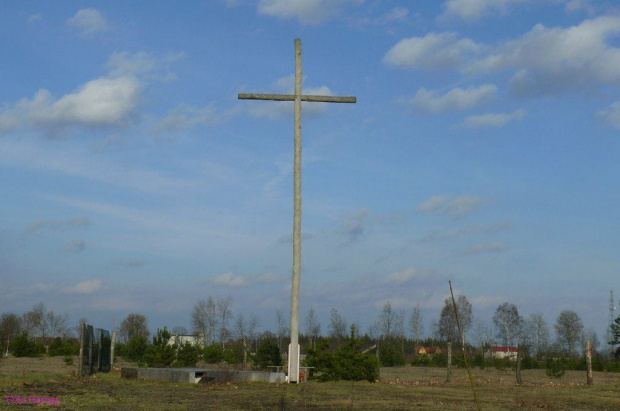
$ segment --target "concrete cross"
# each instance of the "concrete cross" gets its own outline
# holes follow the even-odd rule
[[[293,259],[291,301],[291,344],[289,348],[288,363],[288,375],[290,384],[299,382],[299,347],[298,343],[299,331],[299,300],[301,257],[301,101],[314,102],[345,103],[356,103],[356,97],[346,97],[311,95],[302,95],[302,86],[301,40],[295,38],[295,83],[294,94],[290,95],[274,94],[251,94],[239,93],[238,99],[285,101],[294,101],[294,211],[293,234]]]

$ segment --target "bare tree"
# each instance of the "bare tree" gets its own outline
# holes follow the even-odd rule
[[[417,347],[421,339],[423,339],[424,330],[424,326],[421,312],[419,304],[414,308],[411,316],[409,322],[409,330],[414,341],[416,348],[417,353]]]
[[[583,324],[580,317],[573,310],[566,310],[561,312],[557,319],[554,327],[556,334],[556,341],[560,347],[566,350],[568,357],[572,356],[576,345],[582,337],[583,329]]]
[[[492,333],[490,328],[485,322],[481,321],[476,321],[472,331],[476,343],[480,346],[480,351],[484,357],[484,346],[489,345],[492,339]]]
[[[549,340],[550,335],[549,328],[542,314],[538,313],[533,313],[525,322],[525,338],[527,343],[533,350],[538,360],[542,359],[543,354],[548,350]]]
[[[464,342],[467,334],[472,325],[473,319],[472,306],[465,295],[461,294],[456,299],[456,304],[461,330],[461,336],[459,334],[453,303],[451,298],[446,298],[444,302],[444,306],[441,311],[438,326],[438,331],[440,338],[450,342]]]
[[[345,319],[340,315],[338,313],[336,309],[332,307],[330,319],[329,330],[330,337],[336,340],[339,345],[342,339],[346,337],[347,329],[347,323]]]
[[[589,328],[582,332],[582,336],[580,340],[581,350],[585,352],[587,342],[591,342],[591,348],[592,352],[596,352],[600,346],[600,341],[596,332],[593,328]]]
[[[257,316],[256,315],[252,315],[249,322],[247,326],[247,331],[250,347],[252,344],[252,342],[257,340],[257,329],[259,325],[259,320]]]
[[[377,321],[377,329],[382,337],[387,339],[398,336],[402,335],[403,328],[403,323],[404,323],[402,314],[397,312],[393,310],[391,303],[387,301],[384,306],[381,312]]]
[[[45,320],[45,305],[41,302],[37,303],[39,304],[34,305],[32,310],[27,312],[22,315],[22,329],[27,332],[30,337],[38,336],[45,337],[45,332],[47,328],[47,324]]]
[[[58,336],[62,336],[66,335],[68,331],[67,327],[68,319],[69,317],[67,313],[61,314],[56,314],[51,310],[45,314],[45,317],[49,332],[49,336],[53,338]]]
[[[183,326],[176,326],[171,330],[172,335],[176,336],[185,335],[189,335],[189,332],[187,328]]]
[[[150,332],[148,328],[148,322],[146,316],[136,313],[132,313],[127,316],[121,323],[119,331],[120,336],[127,342],[136,335],[142,335],[147,338],[150,336]]]
[[[247,349],[248,345],[247,336],[247,331],[248,325],[245,320],[243,314],[239,313],[236,318],[234,323],[235,331],[236,336],[242,341],[243,349],[243,362],[244,368],[247,363]]]
[[[519,315],[517,307],[513,304],[512,304],[506,302],[498,306],[493,317],[493,322],[496,328],[498,337],[506,346],[514,346],[516,342],[520,341],[524,322],[521,316]]]
[[[205,346],[210,345],[215,339],[215,334],[218,322],[216,301],[211,297],[206,298],[208,299],[199,300],[194,306],[191,316],[193,332],[203,338],[203,342]]]
[[[289,331],[289,328],[286,326],[287,322],[284,315],[282,311],[278,309],[276,312],[277,328],[277,344],[279,349],[282,350],[282,342],[284,338]]]
[[[7,357],[10,343],[12,338],[19,334],[20,330],[21,330],[20,319],[15,313],[9,312],[11,313],[3,313],[0,319],[0,345],[5,344],[6,348],[6,352],[4,354],[5,357]]]
[[[318,319],[313,308],[311,307],[306,317],[306,334],[310,337],[311,341],[311,347],[315,349],[316,340],[320,335],[320,331],[321,327]]]
[[[228,330],[228,322],[230,321],[230,317],[232,317],[232,311],[231,307],[232,303],[232,298],[233,297],[229,296],[225,298],[221,298],[217,300],[217,309],[219,317],[220,325],[220,329],[219,338],[223,348],[228,338],[229,331]]]

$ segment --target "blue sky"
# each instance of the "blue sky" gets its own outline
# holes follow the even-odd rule
[[[147,315],[151,327],[190,326],[190,311],[198,298],[232,295],[234,312],[260,316],[263,329],[272,327],[278,309],[289,314],[291,264],[293,127],[292,103],[237,100],[239,92],[290,93],[293,86],[295,37],[302,40],[305,94],[357,95],[358,104],[303,103],[303,265],[301,289],[301,316],[312,306],[320,315],[325,331],[331,307],[366,329],[387,300],[408,314],[419,303],[428,329],[449,293],[448,280],[471,300],[476,319],[489,323],[496,306],[506,301],[516,304],[523,316],[540,311],[551,326],[562,309],[574,309],[602,338],[608,313],[609,293],[617,284],[620,217],[618,184],[620,144],[620,9],[613,1],[563,0],[459,0],[407,2],[363,0],[213,0],[182,2],[10,2],[0,6],[0,82],[0,311],[24,312],[41,300],[51,309],[109,327],[133,311]]]

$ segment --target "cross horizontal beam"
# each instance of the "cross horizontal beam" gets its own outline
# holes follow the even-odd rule
[[[335,96],[313,95],[300,95],[301,101],[314,102],[346,103],[356,103],[356,97],[348,96]],[[294,101],[296,96],[294,94],[290,95],[278,94],[264,94],[242,93],[238,93],[238,99],[261,100],[286,101]]]

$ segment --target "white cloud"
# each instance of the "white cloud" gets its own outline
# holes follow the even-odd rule
[[[162,57],[156,57],[152,54],[141,51],[136,53],[122,52],[112,54],[108,60],[107,65],[110,71],[108,77],[137,77],[141,79],[155,80],[168,82],[178,80],[178,76],[172,71],[170,66],[174,63],[185,58],[185,53],[170,53]]]
[[[523,110],[517,110],[511,113],[491,113],[480,115],[474,115],[466,117],[463,122],[463,126],[469,128],[497,127],[501,127],[514,120],[522,118],[525,113]]]
[[[565,10],[570,13],[581,12],[579,11],[584,11],[590,15],[595,13],[596,9],[592,4],[590,0],[566,0]]]
[[[562,93],[568,91],[591,91],[606,85],[620,85],[620,71],[614,69],[620,65],[620,48],[612,46],[611,40],[620,33],[620,15],[611,14],[583,21],[578,25],[566,28],[549,28],[539,24],[535,26],[527,33],[515,39],[496,46],[480,44],[468,39],[461,39],[454,33],[431,33],[424,37],[416,37],[402,40],[388,52],[383,61],[394,67],[423,70],[436,70],[445,69],[456,70],[468,75],[485,75],[501,71],[513,72],[510,84],[513,92],[519,96],[531,96]]]
[[[34,127],[46,131],[49,135],[54,136],[74,127],[98,128],[120,127],[126,125],[130,120],[137,105],[140,85],[137,79],[131,77],[115,78],[106,78],[102,77],[89,82],[73,92],[55,100],[47,89],[41,89],[30,99],[25,98],[12,106],[6,105],[0,109],[0,131],[9,132],[24,127]]]
[[[92,294],[96,292],[101,291],[105,289],[102,279],[94,279],[81,282],[73,286],[66,286],[61,288],[61,292],[68,294]]]
[[[182,129],[186,129],[198,126],[206,127],[210,127],[217,124],[220,120],[220,116],[215,111],[212,104],[201,108],[196,108],[184,105],[181,105],[169,111],[164,119],[159,122],[156,127],[156,130],[161,131],[177,131]]]
[[[381,283],[388,284],[392,284],[401,285],[409,283],[416,279],[420,277],[419,271],[414,268],[407,268],[405,270],[393,273],[387,276]]]
[[[428,90],[421,88],[411,100],[411,102],[416,110],[427,113],[437,113],[449,110],[461,110],[471,108],[479,104],[487,101],[494,97],[497,91],[497,86],[490,84],[486,84],[476,88],[471,86],[466,89],[456,88],[451,90],[445,94],[441,95],[435,90]]]
[[[620,85],[620,71],[614,69],[620,65],[620,49],[608,45],[606,41],[620,32],[620,16],[605,16],[590,20],[586,20],[577,26],[566,28],[548,28],[540,24],[536,25],[532,30],[516,40],[510,41],[498,47],[483,58],[471,64],[465,71],[481,74],[508,69],[517,70],[510,83],[517,95],[531,95],[550,94],[568,90],[582,90],[606,84]]]
[[[315,25],[326,21],[340,14],[343,9],[361,4],[364,0],[260,0],[258,7],[259,14],[262,14],[285,19],[292,18],[298,19],[301,23]]]
[[[170,64],[184,56],[180,54],[171,54],[159,59],[143,52],[133,53],[115,53],[108,60],[109,75],[91,80],[61,97],[55,98],[49,90],[41,89],[31,98],[24,98],[14,104],[5,104],[0,107],[0,133],[7,134],[17,129],[30,127],[42,130],[50,137],[64,136],[67,131],[72,131],[77,128],[105,129],[125,127],[138,118],[137,111],[143,86],[150,80],[168,81],[176,79],[176,75],[170,70]],[[210,122],[208,107],[201,109],[183,107],[172,111],[162,125],[167,127],[182,126],[181,116],[185,116],[185,127],[190,123],[198,124]]]
[[[532,0],[447,0],[443,6],[445,11],[440,17],[440,19],[454,17],[462,19],[470,22],[478,20],[483,17],[492,14],[504,14],[509,6],[513,4],[524,3]]]
[[[88,36],[92,36],[96,34],[104,32],[108,30],[108,25],[105,18],[98,10],[92,8],[80,9],[73,17],[72,17],[67,20],[67,24],[71,27],[79,31],[81,35]]]
[[[385,63],[394,67],[427,70],[448,70],[457,68],[469,60],[482,50],[482,46],[469,39],[459,39],[457,33],[430,33],[423,37],[415,37],[407,39],[403,39],[390,49],[383,59]]]
[[[409,10],[405,8],[401,7],[394,7],[385,13],[385,14],[378,18],[376,22],[379,24],[386,24],[391,23],[405,19],[408,14],[409,14]]]
[[[463,195],[455,197],[452,195],[444,194],[437,196],[433,196],[418,206],[417,210],[422,213],[426,213],[437,212],[455,217],[459,217],[464,216],[481,206],[482,200],[480,197],[468,195]]]
[[[54,102],[48,90],[40,90],[31,101],[22,102],[29,108],[29,117],[37,124],[44,126],[61,126],[80,125],[88,127],[109,126],[116,126],[124,124],[129,118],[137,104],[140,85],[135,78],[124,77],[120,78],[100,78],[89,82],[74,92],[66,95]]]
[[[228,272],[213,276],[202,282],[213,285],[219,285],[231,287],[245,287],[258,284],[284,283],[285,279],[280,275],[272,273],[259,274],[239,275],[233,272]]]
[[[246,277],[239,275],[237,275],[232,272],[227,272],[212,277],[207,281],[214,285],[220,285],[236,287],[244,286],[248,286],[249,284]]]
[[[618,101],[613,103],[607,108],[603,110],[599,111],[598,115],[605,120],[608,125],[616,129],[620,129],[620,101]]]

